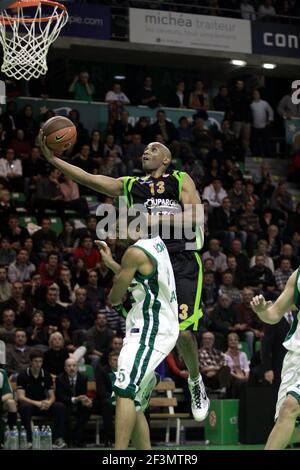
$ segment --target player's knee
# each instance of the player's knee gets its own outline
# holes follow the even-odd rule
[[[183,331],[180,331],[179,334],[178,340],[179,344],[184,344],[182,345],[189,344],[192,338],[192,334],[191,331],[187,330]]]
[[[14,399],[8,399],[6,402],[6,409],[10,412],[16,413],[17,412],[17,408],[16,403]]]
[[[286,419],[284,418],[296,419],[300,412],[300,406],[298,402],[293,396],[289,395],[288,395],[282,405],[279,414],[279,419]]]

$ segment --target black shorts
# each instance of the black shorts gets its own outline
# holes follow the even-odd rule
[[[180,330],[190,330],[197,331],[199,320],[203,314],[201,308],[202,278],[202,264],[200,256],[197,251],[184,251],[182,252],[169,253],[174,272],[178,305],[178,311]]]

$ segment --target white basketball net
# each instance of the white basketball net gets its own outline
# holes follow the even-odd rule
[[[47,54],[50,46],[57,38],[62,28],[68,20],[68,13],[57,6],[53,5],[53,11],[49,14],[47,11],[47,17],[51,17],[46,21],[40,21],[46,15],[42,13],[43,4],[39,3],[35,8],[35,15],[31,17],[33,21],[28,23],[23,20],[26,18],[26,8],[16,8],[14,17],[5,10],[0,14],[5,18],[5,22],[0,18],[0,41],[2,45],[4,57],[1,69],[7,76],[19,79],[23,78],[28,81],[31,78],[37,78],[41,75],[45,75],[48,69],[46,59]]]

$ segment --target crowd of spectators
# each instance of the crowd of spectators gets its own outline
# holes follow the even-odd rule
[[[254,129],[256,106],[261,97],[256,90],[252,102],[247,99],[243,81],[238,80],[233,95],[223,86],[214,100],[215,108],[226,112],[220,129],[206,127],[206,113],[210,106],[201,80],[187,99],[195,114],[191,123],[183,114],[177,128],[160,108],[156,112],[156,121],[151,124],[147,118],[141,117],[134,127],[128,122],[127,97],[117,85],[107,94],[110,110],[106,136],[96,129],[90,135],[84,125],[85,118],[74,109],[68,114],[78,128],[78,141],[72,152],[64,157],[73,164],[89,172],[117,177],[126,174],[141,175],[141,155],[148,142],[156,140],[168,145],[174,156],[173,168],[186,170],[195,181],[205,206],[205,242],[202,252],[203,268],[203,317],[201,321],[201,333],[198,337],[200,368],[208,389],[226,389],[229,397],[238,397],[240,388],[251,378],[250,360],[256,356],[255,368],[262,364],[261,380],[270,381],[271,374],[264,361],[268,354],[258,347],[265,336],[265,330],[249,306],[252,296],[261,293],[269,300],[274,300],[281,293],[290,274],[299,266],[300,248],[300,203],[295,207],[284,180],[275,184],[267,159],[262,163],[259,174],[243,174],[237,163],[243,156],[251,154],[250,134]],[[55,380],[61,403],[68,403],[64,390],[66,375],[75,375],[73,355],[84,346],[84,360],[94,368],[97,386],[96,412],[102,413],[106,423],[106,442],[112,441],[112,410],[107,405],[110,395],[110,375],[115,368],[124,333],[124,321],[106,300],[114,277],[104,265],[94,243],[98,218],[92,213],[96,203],[113,203],[112,199],[93,194],[48,166],[39,149],[37,137],[41,122],[54,115],[54,111],[48,109],[42,117],[34,116],[31,106],[27,105],[18,113],[14,102],[10,102],[0,118],[0,218],[0,340],[5,341],[7,352],[6,369],[10,378],[22,390],[29,379],[25,371],[32,367],[37,375],[40,367]],[[174,351],[167,359],[164,374],[186,389],[187,370],[178,353]],[[82,436],[78,430],[88,419],[93,403],[82,397],[81,407],[67,408],[66,414],[80,409],[79,426],[75,430],[74,444],[82,444]],[[114,256],[119,262],[125,248],[118,240],[107,239]],[[24,400],[24,393],[19,393],[23,421],[27,425],[32,412]],[[149,81],[145,82],[144,104],[157,103]],[[174,107],[185,104],[182,81],[174,95]],[[268,140],[258,126],[254,142],[262,142],[259,152],[262,156]],[[62,435],[62,423],[56,422],[57,446],[63,446],[67,435]],[[258,112],[265,110],[265,126],[274,114],[265,101]],[[51,392],[48,404],[41,405],[40,411],[48,411],[53,404]],[[93,88],[89,85],[83,91],[92,94]],[[53,414],[54,418],[62,412],[59,406]],[[243,353],[239,348],[240,340],[246,346]],[[76,94],[77,80],[70,87]],[[47,382],[48,392],[52,390],[51,382]]]

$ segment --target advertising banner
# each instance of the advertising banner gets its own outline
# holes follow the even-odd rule
[[[110,39],[111,33],[111,9],[107,6],[102,6],[82,4],[75,4],[65,3],[69,14],[69,18],[68,22],[62,30],[61,35],[66,36],[78,37],[96,39],[102,39],[106,40]]]
[[[145,44],[151,44],[167,46],[182,47],[233,52],[251,53],[251,30],[250,21],[231,18],[208,16],[185,13],[179,13],[171,11],[165,11],[141,9],[130,8],[129,21],[129,32],[130,42]]]
[[[275,23],[270,23],[255,21],[252,22],[252,48],[254,54],[259,54],[289,57],[300,58],[300,26]]]

